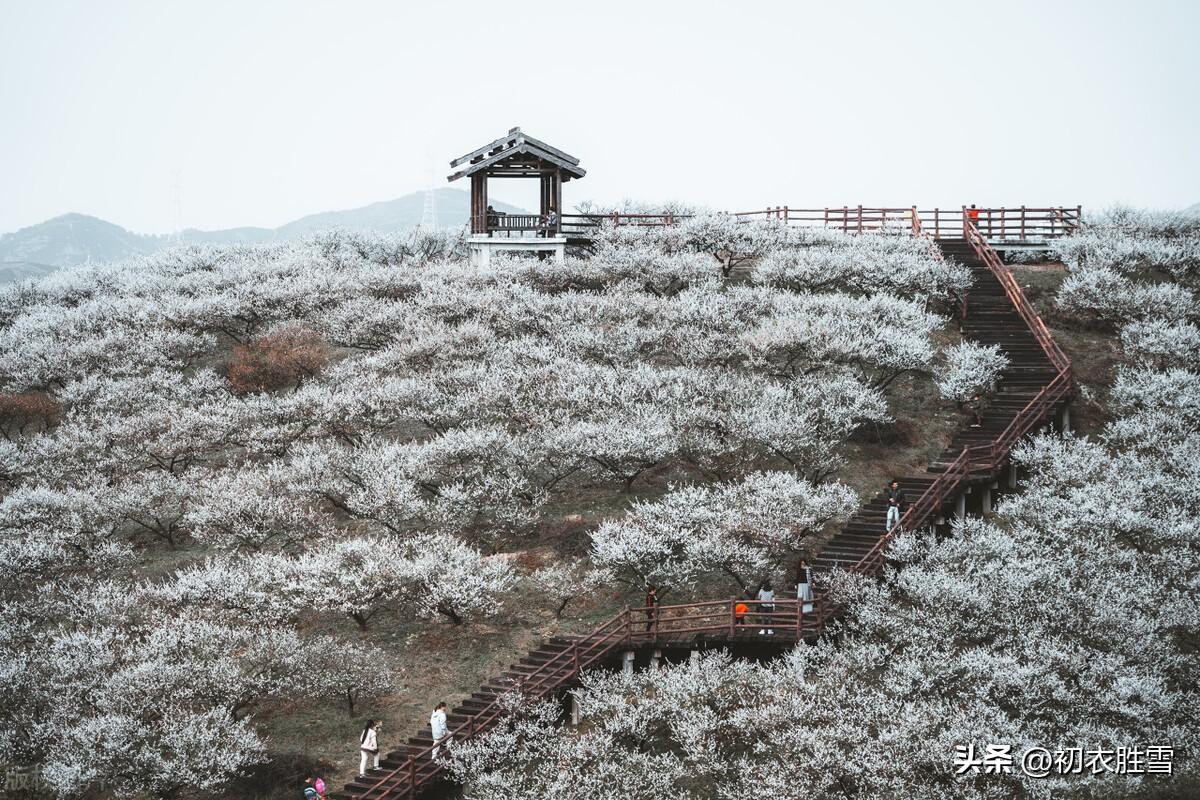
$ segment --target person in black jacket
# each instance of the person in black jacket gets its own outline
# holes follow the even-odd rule
[[[886,492],[887,505],[886,524],[886,529],[889,533],[894,526],[898,524],[902,514],[907,505],[907,503],[904,491],[900,488],[897,480],[893,479],[890,484]]]

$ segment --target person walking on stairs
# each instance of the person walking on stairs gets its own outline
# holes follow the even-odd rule
[[[771,626],[773,618],[770,616],[775,611],[774,594],[770,581],[765,581],[760,587],[757,594],[757,598],[760,615],[760,625]],[[760,635],[764,634],[773,635],[773,629],[766,627],[759,630]]]
[[[646,601],[646,607],[645,611],[646,615],[646,632],[651,632],[658,612],[659,601],[656,586],[652,584],[647,586]]]
[[[885,528],[888,533],[899,523],[903,510],[907,504],[905,493],[899,486],[898,480],[893,479],[886,492],[887,507]]]
[[[377,739],[377,730],[380,720],[370,719],[367,723],[360,737],[360,747],[361,755],[359,777],[365,777],[369,760],[373,759],[372,769],[379,769],[379,753]]]
[[[430,721],[431,733],[434,745],[431,755],[431,759],[437,759],[441,750],[442,743],[450,738],[450,734],[447,722],[447,703],[439,702],[431,714]]]
[[[813,611],[812,570],[805,558],[800,558],[797,568],[797,600],[802,603],[802,613],[810,613]]]

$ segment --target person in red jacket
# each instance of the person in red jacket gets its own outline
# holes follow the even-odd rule
[[[647,587],[645,610],[647,620],[646,623],[646,631],[650,632],[653,627],[654,620],[657,614],[659,602],[657,591],[657,587],[652,584]]]

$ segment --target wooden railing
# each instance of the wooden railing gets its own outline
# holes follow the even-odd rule
[[[490,234],[496,232],[508,235],[544,234],[548,231],[557,234],[558,225],[548,226],[543,218],[536,214],[507,214],[498,212],[491,214],[473,217],[471,221],[471,231],[485,231]]]
[[[827,227],[853,233],[887,230],[909,231],[936,239],[962,238],[969,218],[967,208],[870,207],[862,205],[818,208],[768,207],[761,210],[734,212],[733,216],[743,221],[766,220],[796,226]],[[1001,242],[1039,241],[1071,234],[1079,227],[1082,207],[1020,207],[974,208],[978,216],[975,226],[986,239]],[[674,224],[688,217],[669,212],[627,214],[626,213],[563,214],[561,224],[563,232],[584,237],[602,224],[650,227]]]
[[[513,680],[512,690],[528,698],[541,699],[560,691],[618,647],[644,646],[706,633],[734,639],[757,628],[768,628],[798,640],[818,637],[841,609],[819,593],[810,601],[783,599],[774,601],[774,611],[762,611],[756,601],[736,598],[657,607],[626,610],[571,644],[531,672]],[[1051,364],[1060,371],[1013,419],[1006,429],[989,444],[965,448],[906,509],[898,523],[848,571],[873,576],[882,570],[885,551],[899,531],[919,529],[931,523],[945,503],[963,488],[973,472],[996,469],[1022,437],[1039,425],[1053,407],[1071,392],[1071,365],[990,243],[968,218],[959,217],[960,230],[980,258],[1001,283],[1009,299],[1037,339]],[[444,768],[431,756],[442,741],[408,756],[403,765],[390,771],[357,797],[361,800],[413,798],[422,787],[437,779]],[[486,732],[508,711],[500,696],[451,730],[451,738],[460,741]],[[641,221],[626,224],[666,224],[667,215],[624,215]],[[914,222],[916,232],[930,235],[922,222]],[[738,603],[747,604],[749,613],[738,616]]]

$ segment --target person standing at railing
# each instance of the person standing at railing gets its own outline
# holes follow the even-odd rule
[[[652,584],[647,586],[645,614],[646,612],[646,632],[650,632],[653,628],[654,622],[658,612],[659,599],[656,586]]]
[[[447,703],[439,702],[435,707],[430,718],[431,733],[434,744],[431,754],[431,759],[436,759],[440,752],[442,743],[447,741],[450,737],[447,720]]]
[[[769,627],[772,623],[773,619],[771,615],[775,612],[774,593],[772,587],[769,581],[765,581],[760,587],[757,594],[758,607],[760,614],[759,624],[768,627],[760,627],[759,634],[764,634],[773,635],[774,631]]]
[[[972,204],[966,213],[972,225],[978,228],[979,212],[975,204]]]
[[[377,739],[377,730],[380,720],[370,719],[367,723],[360,737],[360,747],[361,755],[359,775],[361,778],[366,774],[369,760],[373,758],[373,769],[379,769],[379,755]]]
[[[812,570],[805,559],[801,558],[798,563],[797,570],[797,600],[802,603],[802,613],[810,613],[813,611]]]
[[[886,491],[887,510],[885,528],[889,533],[894,526],[898,525],[904,508],[907,504],[904,491],[900,488],[898,480],[893,479]]]
[[[749,607],[744,600],[739,600],[734,607],[734,618],[736,626],[744,626],[749,609]]]
[[[558,223],[558,216],[553,207],[550,207],[542,220],[541,226],[542,228],[542,236],[547,237],[557,235]]]

